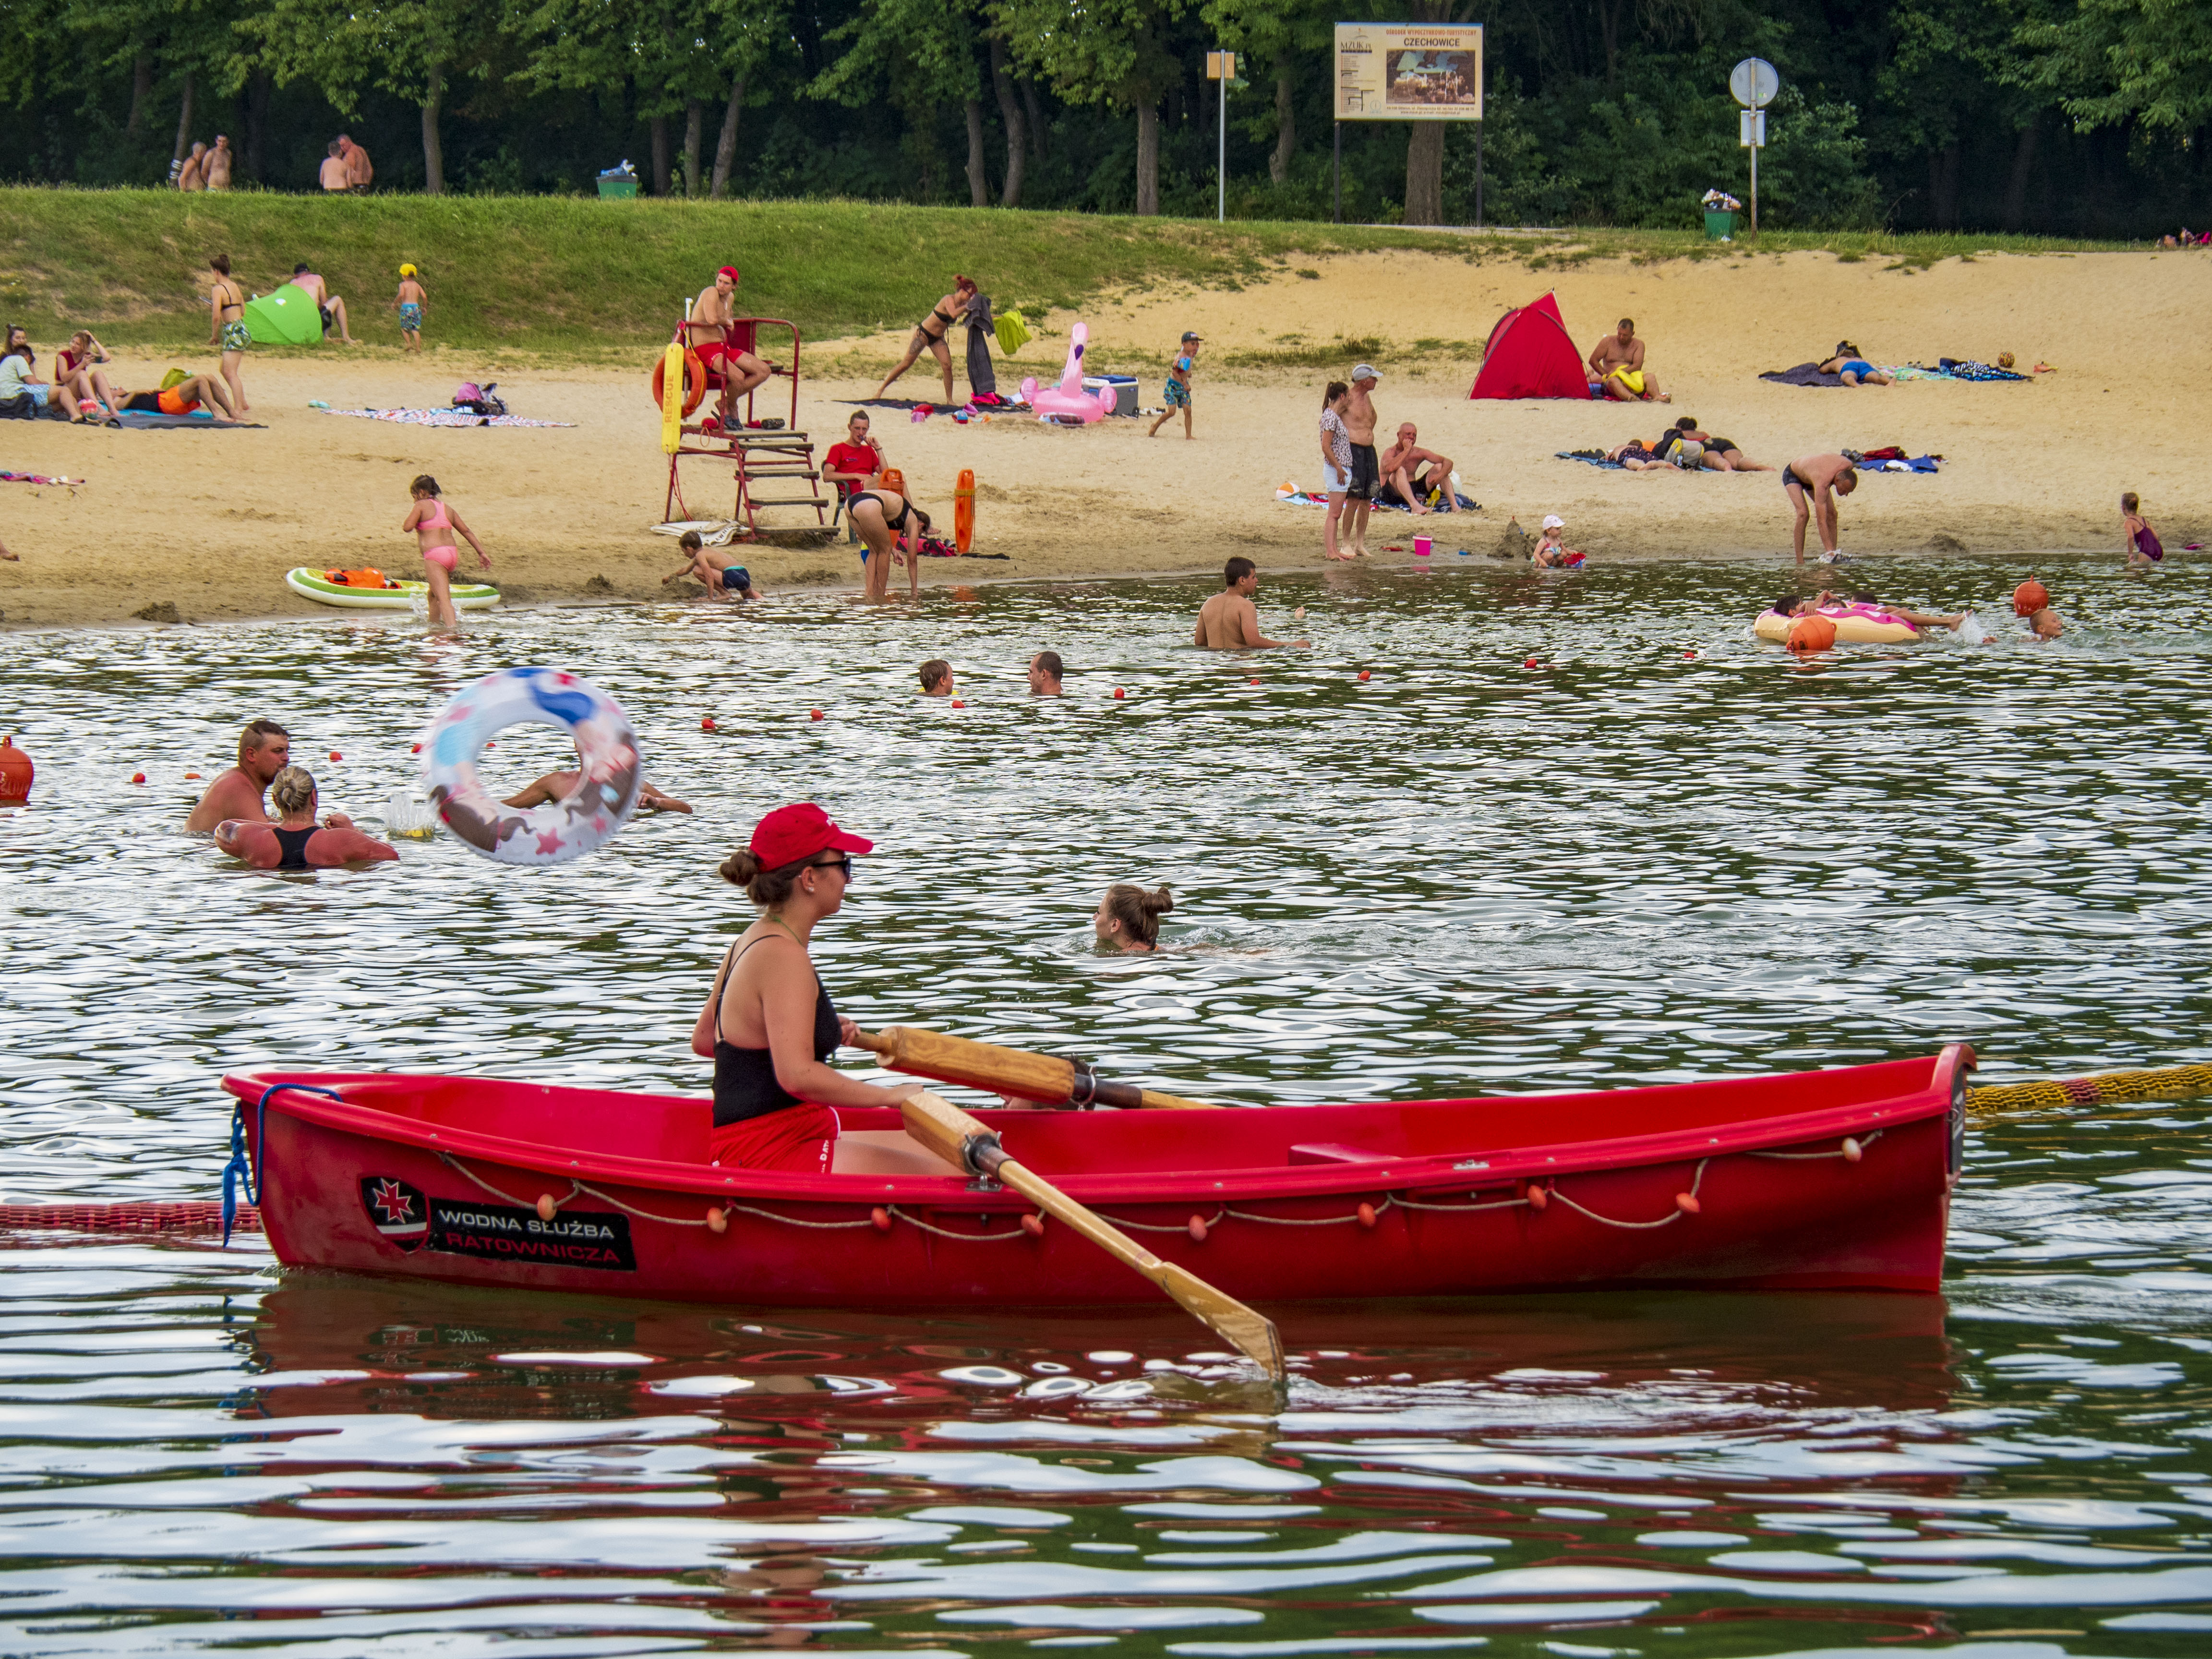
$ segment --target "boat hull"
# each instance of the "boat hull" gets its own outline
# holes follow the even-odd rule
[[[1957,1176],[1967,1051],[1954,1048],[1935,1060],[1608,1094],[1173,1114],[984,1111],[1014,1154],[1159,1253],[1247,1302],[1364,1301],[1544,1288],[1648,1285],[1934,1291],[1940,1283],[1949,1193]],[[285,1073],[226,1078],[244,1110],[268,1238],[284,1264],[479,1285],[761,1306],[1085,1306],[1157,1301],[1154,1289],[1057,1223],[1024,1228],[1032,1207],[1011,1193],[951,1177],[781,1175],[703,1164],[707,1102],[488,1080]],[[847,1128],[896,1128],[895,1114],[845,1113]]]

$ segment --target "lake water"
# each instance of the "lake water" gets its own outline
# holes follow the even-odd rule
[[[1746,637],[1775,571],[1657,564],[1549,579],[1453,556],[1431,574],[1336,573],[1267,580],[1262,617],[1316,648],[1228,661],[1187,648],[1201,583],[988,588],[872,613],[844,599],[477,617],[455,641],[381,622],[0,636],[1,722],[40,763],[33,806],[0,815],[0,1200],[210,1197],[229,1117],[218,1075],[251,1064],[477,1072],[636,1088],[704,1087],[686,1040],[720,949],[746,916],[712,867],[769,805],[809,794],[879,844],[816,954],[847,1012],[1092,1055],[1111,1074],[1247,1103],[1618,1085],[1873,1060],[1975,1042],[1987,1080],[2212,1060],[2212,834],[2206,830],[2212,589],[2191,568],[2133,579],[2105,561],[1880,562],[1851,574],[1896,601],[1981,608],[1990,644],[1851,648],[1804,664]],[[1311,1654],[2188,1656],[2212,1644],[2212,1106],[2195,1101],[1978,1125],[1943,1297],[1613,1294],[1285,1312],[1296,1380],[1278,1396],[1170,1311],[1017,1319],[699,1309],[455,1291],[277,1269],[253,1236],[229,1249],[19,1237],[0,1255],[0,1654],[599,1655],[775,1647],[978,1658],[1042,1647],[1233,1659]],[[173,828],[251,716],[283,720],[333,804],[369,818],[413,775],[409,741],[459,686],[526,661],[580,670],[631,711],[654,780],[701,810],[635,823],[594,858],[543,872],[497,867],[450,840],[404,843],[398,867],[293,877],[244,872]],[[1087,917],[1112,879],[1173,886],[1165,954],[1099,957]],[[2054,647],[2019,639],[2002,597],[2028,573],[2051,583],[2070,629]],[[520,782],[561,756],[549,730],[507,737],[491,760]],[[1071,665],[1064,702],[1028,699],[1022,664],[1048,645]],[[965,708],[913,696],[916,662],[951,659]]]

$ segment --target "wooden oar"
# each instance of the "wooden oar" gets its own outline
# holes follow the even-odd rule
[[[2070,1079],[1973,1087],[1967,1091],[1967,1108],[1977,1114],[2150,1101],[2179,1100],[2212,1093],[2212,1066],[2199,1065],[2161,1069],[2116,1072]]]
[[[998,1181],[1036,1204],[1044,1212],[1152,1281],[1222,1338],[1259,1364],[1276,1382],[1285,1381],[1286,1373],[1279,1333],[1272,1322],[1176,1265],[1166,1262],[1005,1153],[996,1132],[940,1097],[924,1090],[901,1103],[907,1133],[955,1166]]]
[[[882,1056],[891,1069],[952,1083],[990,1090],[1018,1098],[1052,1104],[1068,1103],[1128,1108],[1174,1109],[1216,1109],[1209,1103],[1097,1079],[1087,1067],[1067,1059],[982,1043],[921,1028],[894,1026],[878,1033],[859,1032],[859,1043]]]

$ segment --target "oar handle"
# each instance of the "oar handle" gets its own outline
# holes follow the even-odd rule
[[[1088,1065],[1060,1057],[980,1042],[917,1027],[893,1026],[878,1032],[856,1031],[856,1043],[880,1055],[890,1068],[939,1080],[996,1091],[1012,1097],[1052,1104],[1103,1105],[1126,1109],[1212,1109],[1207,1103],[1098,1078]]]

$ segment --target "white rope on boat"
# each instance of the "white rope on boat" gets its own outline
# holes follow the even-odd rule
[[[1886,1131],[1878,1130],[1854,1142],[1848,1138],[1844,1145],[1833,1151],[1816,1152],[1752,1152],[1748,1156],[1777,1160],[1795,1161],[1841,1158],[1851,1162],[1858,1161],[1853,1154],[1853,1146],[1861,1152],[1880,1139]]]
[[[1626,1230],[1653,1229],[1670,1224],[1680,1219],[1686,1212],[1679,1206],[1664,1217],[1652,1221],[1625,1221],[1601,1215],[1582,1205],[1556,1186],[1549,1189],[1549,1196],[1564,1203],[1590,1219],[1609,1226]],[[1697,1197],[1710,1158],[1699,1160],[1688,1195],[1693,1200]]]

